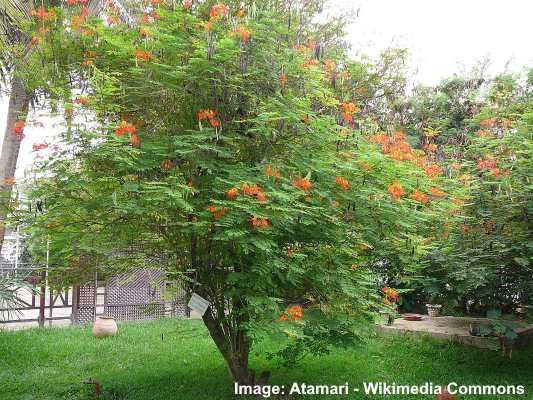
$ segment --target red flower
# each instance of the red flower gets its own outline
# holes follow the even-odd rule
[[[417,189],[411,196],[412,199],[414,200],[422,203],[425,204],[429,201],[429,196],[421,192]]]
[[[223,207],[220,208],[220,209],[212,205],[208,207],[208,211],[212,213],[215,219],[219,219],[226,214],[226,209]]]
[[[134,125],[123,120],[117,128],[116,127],[115,134],[120,137],[124,135],[126,133],[134,134],[136,132],[136,128]]]
[[[268,228],[270,225],[268,218],[258,218],[254,216],[253,215],[250,219],[250,222],[253,227],[260,228]]]
[[[442,173],[442,169],[439,165],[435,164],[431,165],[430,165],[424,168],[424,170],[427,176],[431,177],[435,177],[441,174]]]
[[[441,197],[445,196],[445,193],[434,187],[432,187],[431,189],[430,187],[430,192],[431,192],[433,196],[437,197]]]
[[[183,7],[186,9],[190,9],[192,6],[192,1],[190,0],[184,0],[183,3]]]
[[[399,295],[398,294],[395,290],[388,287],[384,287],[382,290],[385,295],[384,303],[388,304],[392,304],[396,303],[399,299]]]
[[[151,53],[147,51],[139,50],[135,50],[134,54],[136,59],[139,60],[146,61],[150,61],[152,58],[153,57]]]
[[[35,17],[44,21],[50,20],[56,18],[56,15],[54,11],[50,11],[48,12],[42,7],[30,11],[30,15],[34,17]]]
[[[359,111],[359,108],[353,103],[340,103],[340,105],[344,112],[347,113],[351,114],[355,113]]]
[[[292,180],[293,185],[297,188],[306,192],[310,191],[312,187],[312,183],[307,179],[303,178],[297,178],[299,179]]]
[[[349,183],[346,179],[339,176],[337,176],[335,182],[337,184],[341,186],[345,192],[349,190]]]
[[[213,110],[202,110],[197,113],[198,120],[201,121],[207,119],[209,120],[210,124],[213,128],[217,128],[220,124],[220,121],[215,117],[217,113]]]
[[[246,43],[250,40],[251,36],[251,32],[245,27],[241,26],[237,26],[234,30],[235,33],[240,36],[241,41],[242,43]]]
[[[297,320],[301,320],[304,314],[304,311],[302,307],[298,305],[294,305],[287,309],[287,311],[282,314],[279,319],[281,321],[287,321],[291,320],[295,321]]]
[[[76,104],[77,104],[85,106],[88,104],[88,98],[85,96],[79,96],[73,101],[75,105]]]
[[[217,20],[229,14],[229,6],[226,5],[222,3],[218,3],[212,7],[210,12],[210,16],[212,20]]]
[[[267,201],[267,198],[260,187],[256,184],[249,186],[248,184],[244,183],[242,186],[243,194],[255,197],[259,202],[263,203]]]
[[[14,123],[13,128],[13,133],[16,135],[22,135],[25,127],[25,121],[21,120],[18,120]]]
[[[238,189],[235,187],[234,187],[227,191],[227,195],[228,199],[233,200],[235,200],[237,198],[238,194]]]
[[[496,123],[496,118],[487,118],[489,119],[482,120],[480,123],[480,125],[484,128],[489,128],[493,127]]]
[[[401,198],[405,193],[404,189],[403,188],[398,182],[394,182],[388,187],[388,191],[391,196],[395,199],[397,200]]]

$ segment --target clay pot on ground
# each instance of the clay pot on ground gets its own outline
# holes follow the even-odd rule
[[[118,327],[114,318],[109,316],[100,316],[102,317],[97,317],[94,323],[92,333],[93,331],[93,336],[98,337],[104,337],[115,336],[118,331]]]
[[[440,316],[441,308],[442,310],[442,305],[438,304],[426,304],[427,312],[428,310],[428,315],[431,317],[436,317]]]

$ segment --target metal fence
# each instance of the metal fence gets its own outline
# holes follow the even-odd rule
[[[98,274],[69,288],[59,291],[52,290],[48,282],[48,265],[33,265],[28,262],[28,254],[25,248],[24,238],[16,231],[5,237],[0,258],[0,276],[11,276],[24,283],[27,287],[11,287],[19,305],[13,309],[0,309],[0,326],[7,324],[30,325],[37,323],[40,327],[58,321],[76,324],[92,323],[98,315],[108,315],[120,320],[156,319],[165,316],[190,317],[190,311],[186,304],[186,292],[175,282],[168,282],[164,271],[151,268],[144,268],[128,271],[103,281],[98,279]]]

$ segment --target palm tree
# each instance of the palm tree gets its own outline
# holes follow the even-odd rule
[[[25,47],[27,55],[31,50],[29,45],[31,40],[21,27],[31,18],[31,10],[43,6],[42,0],[0,0],[0,74],[5,87],[10,84],[11,89],[6,123],[0,157],[0,190],[2,194],[0,202],[0,252],[3,244],[5,232],[5,224],[9,209],[8,205],[12,194],[12,186],[9,181],[9,177],[14,177],[21,144],[19,138],[12,134],[14,125],[18,121],[25,121],[34,95],[26,90],[24,83],[17,74],[17,67],[14,63],[9,49],[14,46]],[[122,21],[130,26],[134,26],[135,22],[130,11],[140,2],[131,1],[111,0],[117,10]],[[103,11],[103,0],[93,0],[88,4],[89,14],[98,15]],[[51,7],[61,6],[61,0],[46,0],[43,5]]]
[[[7,87],[8,79],[11,87],[6,124],[0,157],[0,189],[3,195],[0,210],[0,251],[2,246],[5,232],[5,222],[8,210],[7,206],[11,197],[12,187],[5,179],[14,176],[20,147],[20,140],[12,133],[14,124],[18,120],[25,121],[29,108],[32,96],[26,89],[17,72],[17,68],[13,62],[9,49],[13,46],[27,46],[30,40],[20,27],[30,18],[30,10],[35,6],[32,1],[0,0],[0,45],[3,50],[0,54],[0,67],[3,82]]]

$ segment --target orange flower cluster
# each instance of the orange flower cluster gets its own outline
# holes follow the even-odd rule
[[[304,68],[313,67],[311,66],[316,66],[318,65],[318,61],[317,60],[313,58],[308,58],[303,65]]]
[[[116,136],[120,137],[124,135],[126,133],[134,134],[136,131],[136,127],[132,124],[128,122],[123,120],[120,124],[116,129],[115,132]]]
[[[215,219],[219,219],[226,214],[226,209],[223,207],[217,208],[216,206],[212,205],[208,207],[208,211],[212,213]]]
[[[348,181],[344,178],[339,176],[337,176],[335,180],[335,183],[341,186],[345,192],[348,191],[350,186]]]
[[[25,137],[24,132],[25,125],[25,121],[21,120],[18,120],[14,123],[12,133],[20,142]]]
[[[393,289],[388,287],[384,287],[382,290],[384,294],[384,303],[390,305],[397,303],[399,299],[399,296],[397,292]]]
[[[161,167],[161,168],[165,170],[169,170],[173,168],[174,167],[174,163],[170,160],[168,159],[166,159],[162,162]]]
[[[250,222],[253,227],[258,228],[268,228],[270,225],[268,218],[258,218],[254,216],[253,215],[250,219]]]
[[[394,182],[388,187],[388,191],[391,196],[395,199],[397,200],[401,198],[405,193],[405,192],[403,188],[400,183],[396,182]]]
[[[336,69],[336,64],[333,60],[329,59],[328,59],[324,61],[324,67],[327,72],[330,73],[334,72]]]
[[[201,121],[207,119],[209,120],[210,124],[213,128],[217,128],[220,124],[220,122],[216,117],[216,112],[213,110],[203,110],[198,112],[197,116],[199,121]]]
[[[477,163],[477,169],[481,171],[486,169],[487,170],[491,170],[497,168],[496,162],[493,158],[487,157],[486,159],[480,158],[478,158]]]
[[[251,33],[246,27],[242,26],[238,26],[234,29],[234,33],[241,37],[240,38],[242,43],[246,43],[250,40],[251,36]]]
[[[247,185],[249,184],[244,183],[242,186],[242,190],[245,195],[248,195],[254,197],[261,203],[263,203],[267,201],[267,197],[266,196],[262,190],[257,184],[253,184],[252,186]]]
[[[281,173],[279,169],[274,170],[271,165],[268,165],[266,168],[265,173],[267,177],[275,177],[276,179],[280,179],[281,177]]]
[[[210,15],[211,20],[215,21],[219,19],[228,15],[229,13],[229,6],[222,3],[218,3],[211,8]]]
[[[245,10],[241,8],[241,9],[238,10],[235,15],[237,18],[241,18],[245,16]]]
[[[443,170],[438,164],[427,164],[427,156],[418,154],[412,148],[409,143],[405,140],[406,136],[403,131],[398,131],[391,137],[383,133],[379,133],[368,137],[369,141],[380,145],[383,153],[388,155],[392,158],[399,161],[409,161],[417,164],[421,168],[423,168],[426,175],[433,178],[441,174]],[[427,152],[432,152],[436,151],[436,146],[433,144],[429,144],[425,146]]]
[[[439,190],[439,189],[435,187],[431,187],[429,190],[434,197],[438,197],[438,198],[446,196],[444,192]]]
[[[428,203],[430,197],[417,189],[411,196],[411,200],[412,199],[419,202],[424,204]]]
[[[151,57],[153,57],[151,52],[142,50],[135,50],[134,55],[136,59],[136,60],[149,61],[153,58]]]
[[[73,102],[76,104],[86,106],[88,103],[88,98],[85,96],[79,96],[75,98]]]
[[[290,307],[287,311],[280,316],[279,320],[282,321],[286,321],[293,320],[291,321],[301,320],[304,314],[304,311],[302,307],[298,305],[293,305],[295,306]]]
[[[192,7],[192,1],[190,0],[184,0],[183,3],[183,7],[188,10],[189,9]]]
[[[46,11],[46,9],[42,7],[33,10],[31,10],[30,15],[34,17],[43,21],[51,20],[56,18],[56,13],[53,11]]]
[[[369,140],[374,143],[381,145],[382,152],[389,155],[392,158],[399,161],[418,161],[418,160],[411,147],[405,140],[405,134],[401,131],[397,131],[392,138],[383,133],[379,133],[375,135],[370,136]]]
[[[433,178],[439,176],[441,173],[442,175],[442,167],[436,164],[432,164],[425,167],[424,168],[425,174],[429,177]]]
[[[353,103],[341,103],[340,106],[343,110],[342,114],[343,120],[347,123],[352,124],[353,122],[353,114],[359,111],[359,108]]]
[[[155,22],[155,20],[153,16],[149,14],[145,14],[140,20],[141,20],[141,23],[149,25]]]
[[[238,190],[235,186],[227,191],[227,196],[229,200],[235,200],[237,198],[238,194]]]
[[[288,79],[287,75],[282,73],[281,75],[280,73],[279,80],[280,84],[282,87],[286,85],[288,81]]]
[[[496,125],[497,120],[495,119],[497,118],[487,118],[489,119],[482,120],[480,123],[480,125],[484,128],[490,128]]]
[[[293,185],[297,188],[306,192],[310,191],[312,187],[312,183],[307,179],[303,178],[300,178],[292,180]]]

